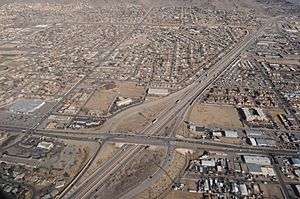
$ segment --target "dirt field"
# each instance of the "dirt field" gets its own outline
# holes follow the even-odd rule
[[[88,109],[89,110],[96,110],[103,113],[107,111],[110,105],[114,99],[117,95],[117,93],[113,91],[109,90],[101,90],[94,93],[94,94],[88,102],[84,108]]]
[[[201,194],[197,193],[192,193],[185,191],[172,191],[164,198],[167,199],[199,199]]]
[[[117,198],[123,193],[129,190],[145,180],[157,170],[158,168],[157,164],[161,164],[165,156],[166,150],[165,148],[158,147],[153,149],[143,151],[139,156],[135,158],[128,164],[109,181],[107,186],[99,192],[97,193],[95,198]],[[155,160],[156,164],[152,162]]]
[[[160,196],[166,192],[172,185],[172,180],[171,182],[170,178],[165,175],[164,175],[154,184],[149,188],[143,192],[139,194],[134,198],[137,199],[143,199],[156,198]],[[179,180],[177,179],[176,179],[184,167],[186,163],[186,156],[179,154],[181,153],[175,152],[174,155],[171,165],[168,169],[167,172],[172,179]]]
[[[116,84],[117,86],[115,90],[119,93],[120,93],[121,96],[126,97],[138,97],[143,96],[145,90],[144,88],[140,86],[136,86],[136,82],[131,82],[127,81],[125,82],[117,82]]]
[[[83,109],[84,114],[88,114],[89,110],[96,111],[97,111],[98,115],[106,115],[110,106],[113,102],[115,98],[119,96],[129,98],[135,98],[142,97],[144,94],[144,88],[136,85],[136,82],[131,82],[125,81],[127,82],[111,82],[103,84],[100,86],[88,102]]]
[[[265,198],[279,199],[284,198],[284,197],[281,190],[280,185],[268,184],[260,184],[259,186],[264,197]]]
[[[239,115],[236,109],[232,106],[207,105],[197,103],[192,109],[189,115],[188,119],[196,125],[205,126],[209,128],[213,128],[217,127],[221,128],[240,128],[242,127],[242,123],[240,121]]]

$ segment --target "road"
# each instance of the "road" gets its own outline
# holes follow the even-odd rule
[[[188,87],[188,88],[179,99],[178,103],[173,104],[170,108],[158,117],[157,117],[155,121],[146,128],[141,134],[148,135],[154,135],[165,127],[167,123],[179,114],[183,109],[188,110],[188,108],[199,96],[203,94],[214,81],[225,72],[225,70],[233,64],[241,53],[243,53],[249,46],[253,44],[256,40],[269,25],[273,22],[270,20],[259,28],[258,30],[247,36],[243,41],[238,44],[226,55],[222,58],[204,74],[198,78],[195,82]],[[112,176],[121,168],[123,164],[128,162],[134,158],[138,154],[142,147],[135,145],[131,146],[126,144],[125,148],[120,151],[121,154],[116,157],[114,161],[110,161],[111,164],[105,166],[98,170],[83,184],[77,187],[76,191],[71,194],[68,198],[76,198],[80,199],[87,198],[91,198],[99,189],[99,185],[108,180]]]

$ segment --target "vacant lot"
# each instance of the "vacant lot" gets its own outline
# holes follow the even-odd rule
[[[141,193],[136,196],[135,199],[140,199],[157,198],[166,192],[173,184],[174,183],[170,180],[170,176],[173,180],[178,180],[177,178],[183,170],[186,164],[186,156],[183,155],[177,152],[175,152],[170,166],[167,170],[168,175],[169,173],[169,178],[167,175],[163,175],[159,180],[150,187]],[[182,197],[182,198],[186,198],[185,197]],[[187,198],[189,198],[190,197],[186,197]]]
[[[101,91],[96,91],[92,97],[88,102],[85,107],[86,109],[91,110],[96,110],[102,113],[105,113],[108,109],[113,100],[117,95],[117,93],[110,90],[99,90]]]
[[[192,199],[199,199],[201,195],[202,194],[196,193],[192,193],[185,191],[172,191],[164,198],[167,199],[181,199],[185,198]]]
[[[105,83],[100,86],[99,87],[85,106],[83,110],[85,114],[89,114],[90,111],[94,113],[97,113],[97,115],[106,115],[110,106],[113,102],[115,98],[121,96],[121,97],[132,98],[138,98],[143,96],[144,92],[144,88],[139,86],[137,86],[135,82],[125,81],[121,82],[109,82]]]
[[[137,87],[136,82],[133,82],[127,81],[125,82],[117,82],[116,85],[117,87],[115,89],[120,95],[120,96],[132,98],[135,97],[139,97],[143,96],[144,92],[144,87],[138,86]]]
[[[277,199],[275,198],[281,199],[279,198],[284,198],[283,194],[282,193],[280,185],[270,184],[260,184],[259,186],[263,195],[264,198],[272,198]]]
[[[189,115],[188,120],[192,122],[196,125],[205,126],[211,128],[219,127],[226,128],[238,128],[242,127],[242,123],[240,122],[240,118],[236,108],[232,106],[209,105],[202,104],[197,103],[192,109]]]

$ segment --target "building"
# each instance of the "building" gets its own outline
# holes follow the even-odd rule
[[[257,145],[260,146],[264,147],[268,145],[268,142],[264,139],[256,139]]]
[[[39,148],[50,150],[51,149],[55,146],[54,145],[52,142],[47,142],[43,141],[41,142],[36,146]]]
[[[253,146],[257,146],[256,140],[253,138],[247,138],[246,141],[247,143]]]
[[[20,99],[22,100],[18,100],[9,108],[10,112],[17,113],[22,113],[27,114],[31,113],[40,108],[45,104],[45,102],[40,100],[24,99]]]
[[[246,133],[247,137],[258,137],[262,136],[262,132],[261,131],[251,130],[246,130]]]
[[[245,155],[243,156],[245,163],[250,164],[268,165],[271,165],[271,161],[268,157],[260,156],[255,156]]]
[[[200,126],[191,125],[187,127],[189,128],[189,130],[196,132],[205,131],[205,128]]]
[[[215,131],[211,133],[213,134],[212,135],[215,137],[222,137],[223,135],[221,131]]]
[[[242,111],[246,121],[250,122],[257,121],[266,121],[267,119],[267,117],[266,116],[262,110],[263,109],[258,108],[254,108],[252,112],[252,114],[249,109],[250,108],[242,108]]]
[[[300,159],[298,158],[291,158],[291,162],[293,166],[295,166],[300,167]]]
[[[119,102],[118,100],[116,103],[116,105],[119,107],[128,105],[132,103],[134,101],[130,98],[128,98],[118,97]]]
[[[248,192],[247,187],[245,184],[240,184],[239,187],[240,191],[242,196],[248,196]]]
[[[169,94],[169,90],[168,89],[154,88],[148,88],[147,93],[147,94],[152,95],[162,95],[164,96]]]
[[[256,164],[247,164],[248,169],[249,173],[253,174],[254,175],[259,175],[270,176],[274,176],[276,175],[273,168],[270,166],[263,166]]]
[[[201,162],[202,166],[211,167],[215,167],[216,163],[215,165],[215,160],[213,159],[203,159]]]
[[[225,137],[232,138],[238,138],[238,132],[236,131],[230,130],[226,130],[224,131]]]

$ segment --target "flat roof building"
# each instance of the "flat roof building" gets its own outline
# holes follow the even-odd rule
[[[260,156],[256,156],[244,155],[243,157],[245,161],[245,163],[252,164],[267,165],[271,165],[271,161],[268,157]]]
[[[148,94],[151,95],[168,95],[169,94],[169,90],[168,89],[156,88],[148,88],[147,91]]]
[[[53,148],[54,146],[55,145],[51,142],[47,142],[43,141],[41,142],[36,146],[39,148],[41,148],[49,150]]]
[[[238,132],[236,131],[230,130],[226,130],[224,131],[225,137],[232,138],[238,138]]]
[[[292,165],[294,166],[298,166],[299,168],[300,164],[300,159],[298,158],[291,158]]]

